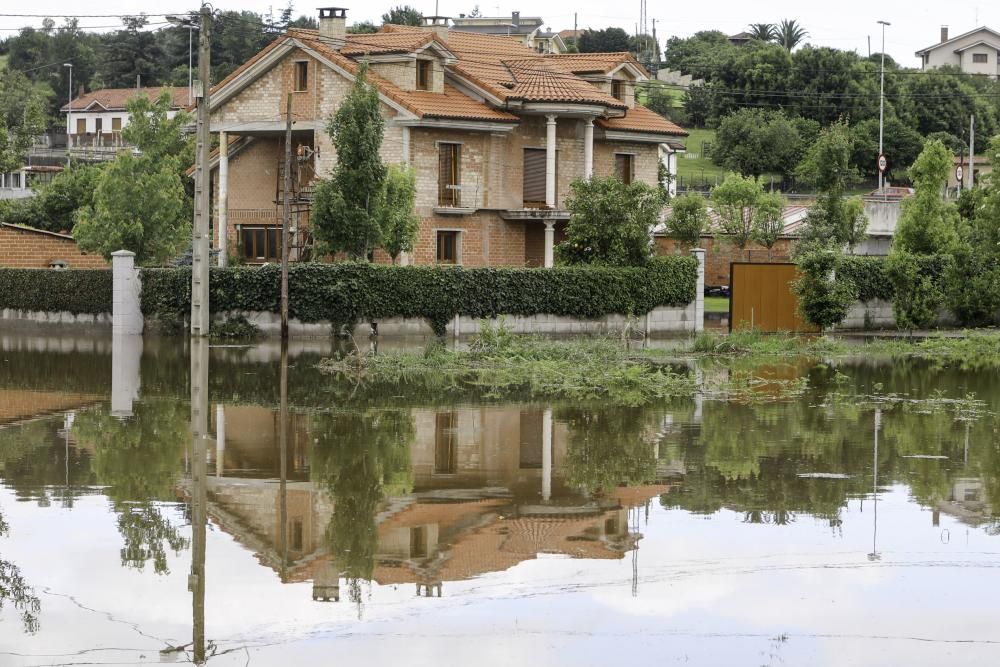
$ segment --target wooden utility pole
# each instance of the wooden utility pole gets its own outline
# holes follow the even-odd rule
[[[291,147],[292,135],[292,95],[288,94],[287,99],[286,116],[283,197],[283,208],[281,241],[281,338],[286,341],[288,337],[289,297],[288,279],[289,249],[290,209],[292,151]]]
[[[210,321],[209,284],[210,244],[210,208],[211,174],[209,166],[211,137],[210,128],[210,47],[211,9],[207,4],[202,4],[200,14],[199,51],[199,77],[196,94],[198,98],[197,117],[197,131],[193,230],[192,251],[191,336],[197,337],[209,335]]]

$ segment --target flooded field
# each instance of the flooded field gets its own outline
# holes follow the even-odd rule
[[[707,400],[698,395],[639,407],[580,402],[538,403],[469,392],[334,381],[315,366],[335,350],[325,342],[293,344],[284,364],[278,344],[211,348],[175,340],[41,337],[26,334],[0,337],[0,665],[206,663],[213,665],[607,665],[611,664],[774,665],[990,665],[1000,663],[1000,472],[1000,373],[901,361],[800,359],[743,366],[737,371],[799,387],[775,396],[765,383],[737,400]],[[690,370],[701,377],[737,372],[728,367],[698,362]]]

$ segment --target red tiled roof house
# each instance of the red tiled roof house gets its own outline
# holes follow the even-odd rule
[[[191,103],[190,91],[185,87],[172,88],[166,87],[148,87],[146,88],[127,88],[101,89],[80,95],[61,108],[62,112],[67,114],[67,129],[69,145],[73,147],[122,147],[121,131],[129,123],[129,115],[125,104],[134,97],[143,96],[156,101],[165,91],[171,94],[171,108],[167,117],[172,118],[178,111],[187,107]]]
[[[337,159],[325,125],[348,92],[361,60],[369,62],[370,80],[377,86],[386,123],[382,154],[385,163],[407,163],[415,169],[417,181],[417,213],[423,219],[415,250],[404,263],[454,263],[469,266],[536,266],[551,262],[552,248],[569,216],[564,203],[574,179],[595,175],[637,179],[656,185],[660,161],[674,169],[684,130],[635,102],[635,84],[645,79],[644,69],[627,53],[543,55],[508,37],[449,30],[445,18],[420,28],[386,25],[377,34],[346,34],[346,9],[320,9],[319,31],[291,29],[213,88],[211,128],[224,148],[212,160],[216,242],[225,228],[229,254],[240,253],[248,263],[277,260],[282,196],[286,96],[292,95],[294,167],[292,201],[296,234],[291,257],[304,259],[309,249],[308,223],[312,181],[329,174]]]

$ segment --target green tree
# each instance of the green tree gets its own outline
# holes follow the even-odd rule
[[[791,51],[803,41],[809,34],[796,20],[783,19],[777,27],[777,40],[787,51]]]
[[[70,232],[76,224],[77,211],[93,204],[93,196],[100,179],[102,166],[73,163],[70,167],[58,174],[48,183],[37,189],[34,197],[18,200],[8,200],[9,208],[6,214],[5,221],[55,232]]]
[[[725,168],[745,176],[758,177],[768,172],[790,173],[798,161],[801,151],[801,139],[796,128],[782,112],[753,108],[742,108],[721,119],[713,144],[712,161]]]
[[[180,176],[171,159],[161,162],[148,155],[136,156],[124,150],[101,174],[92,205],[80,210],[74,234],[81,248],[87,251],[98,252],[108,259],[114,251],[125,249],[134,252],[138,263],[144,265],[163,264],[177,255],[190,238],[190,210],[186,193]]]
[[[677,243],[680,248],[691,248],[697,246],[700,242],[701,236],[709,227],[710,221],[705,200],[700,194],[688,194],[677,197],[671,204],[671,211],[666,223],[668,233]]]
[[[0,173],[12,171],[21,167],[25,164],[27,153],[32,144],[34,137],[43,133],[46,126],[46,100],[42,93],[21,72],[10,70],[0,70]]]
[[[903,201],[900,218],[895,231],[893,247],[906,252],[926,255],[950,252],[958,239],[959,214],[956,205],[943,199],[943,191],[953,164],[951,152],[940,141],[934,140],[928,142],[910,169],[909,174],[916,190],[914,195]]]
[[[316,189],[312,217],[313,228],[317,239],[332,253],[343,252],[353,259],[364,260],[382,241],[382,230],[378,214],[381,210],[386,170],[379,153],[383,138],[384,126],[377,89],[367,81],[367,65],[362,63],[349,93],[329,123],[328,130],[336,149],[337,163],[330,178],[321,180]]]
[[[617,266],[633,266],[645,264],[652,254],[651,233],[658,220],[663,204],[663,196],[659,189],[636,180],[627,185],[617,178],[604,179],[593,177],[586,180],[576,180],[571,185],[572,193],[566,204],[571,216],[566,228],[566,240],[556,248],[560,261],[569,264],[597,264]]]
[[[157,161],[171,160],[177,169],[186,169],[194,160],[194,138],[184,130],[191,123],[191,116],[185,112],[178,112],[172,119],[170,116],[172,95],[169,91],[164,91],[158,99],[152,100],[144,95],[138,95],[125,103],[129,114],[129,122],[122,131],[122,138],[124,142],[135,147],[145,155]]]
[[[695,78],[708,80],[714,77],[718,64],[732,59],[736,54],[737,49],[723,32],[713,30],[711,31],[701,31],[688,38],[672,37],[667,40],[664,53],[664,65],[671,70],[678,70],[685,74],[690,74]]]
[[[383,24],[418,26],[423,25],[423,15],[421,11],[409,5],[398,5],[382,15],[382,20]]]
[[[748,30],[752,39],[767,42],[775,41],[778,37],[778,31],[776,26],[771,23],[754,23],[749,25]]]
[[[752,234],[753,241],[767,249],[768,253],[768,259],[770,261],[773,247],[784,232],[784,199],[779,193],[771,193],[763,196],[758,203],[758,212],[755,217]]]
[[[137,82],[141,85],[150,85],[155,82],[159,82],[168,71],[160,46],[153,32],[144,29],[150,21],[146,15],[122,17],[123,29],[102,35],[102,45],[98,52],[98,66],[95,78],[101,87],[128,88],[136,86]]]
[[[811,251],[799,257],[797,262],[801,276],[791,285],[799,300],[799,309],[804,319],[823,330],[835,325],[846,317],[849,306],[855,299],[854,287],[849,282],[837,279],[835,274],[841,255],[836,248],[819,248]]]
[[[983,152],[990,138],[1000,130],[997,106],[990,98],[990,94],[978,90],[974,83],[977,77],[969,77],[955,68],[943,67],[930,74],[909,76],[905,78],[897,111],[903,122],[925,136],[939,132],[945,132],[964,139],[967,146],[969,120],[971,115],[976,115],[976,153]]]
[[[383,231],[382,247],[390,256],[394,264],[400,252],[412,252],[419,229],[421,220],[415,213],[416,186],[414,169],[403,165],[393,165],[388,168],[385,183],[385,193],[383,199],[383,207],[380,215]]]
[[[577,44],[580,53],[620,52],[629,50],[630,43],[628,34],[621,28],[611,27],[599,30],[587,29],[580,37]]]
[[[379,32],[379,27],[370,21],[364,21],[362,22],[356,22],[348,28],[348,34],[369,34]]]
[[[921,260],[921,256],[895,244],[887,260],[887,272],[894,292],[893,311],[896,325],[899,329],[909,331],[931,327],[936,323],[944,300],[944,296],[938,274],[929,270],[929,263]]]
[[[755,237],[762,224],[761,218],[780,216],[783,203],[780,195],[775,193],[766,193],[760,180],[751,176],[745,177],[730,172],[721,184],[712,189],[711,198],[713,208],[718,217],[716,233],[721,240],[731,244],[743,251]]]
[[[906,174],[906,170],[913,164],[923,147],[924,139],[917,131],[903,123],[893,114],[885,119],[884,130],[883,150],[889,162],[886,178],[890,181],[895,181]],[[877,119],[871,118],[855,124],[850,131],[852,148],[850,164],[859,172],[870,177],[878,176],[877,158],[878,152],[879,123]]]

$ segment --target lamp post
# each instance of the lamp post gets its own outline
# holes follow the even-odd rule
[[[188,104],[190,107],[193,103],[193,32],[199,29],[195,19],[190,16],[183,16],[169,15],[164,18],[172,25],[187,28],[189,32],[189,86]]]
[[[879,128],[879,157],[883,156],[884,148],[884,79],[885,57],[885,28],[891,24],[883,19],[876,22],[882,26],[882,40],[881,55],[880,78],[880,105]],[[879,191],[881,192],[884,187],[884,173],[880,164],[879,173]]]
[[[72,63],[64,63],[63,67],[68,68],[69,72],[68,83],[68,94],[67,117],[67,149],[66,162],[68,167],[70,163],[70,150],[72,146],[71,140],[72,120],[71,114],[72,110],[71,106],[73,97],[72,92],[72,77],[73,67]]]

